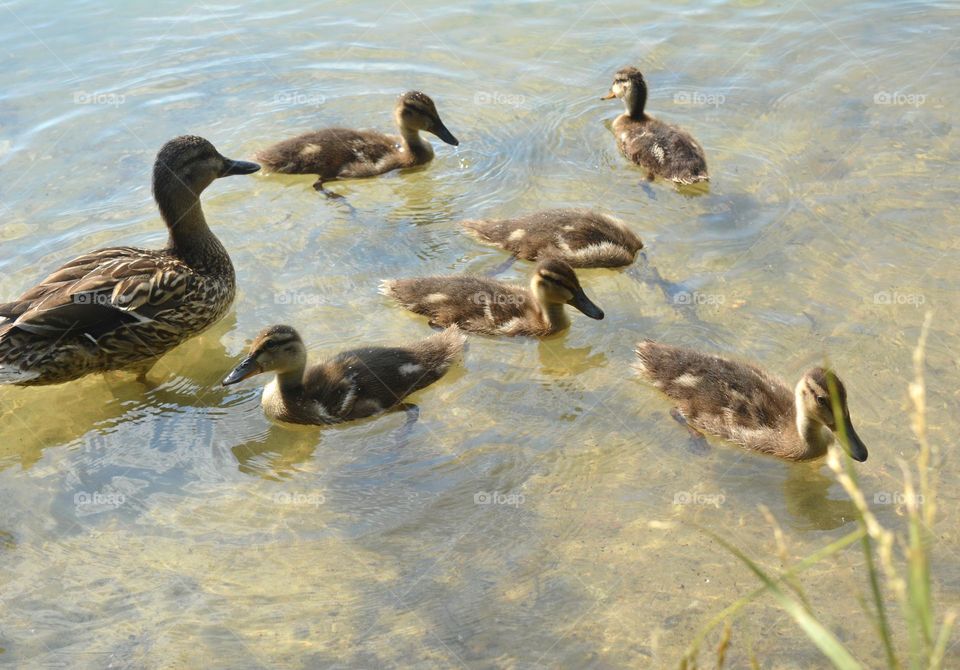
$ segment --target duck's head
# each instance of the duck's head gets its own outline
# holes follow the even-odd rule
[[[798,416],[815,422],[825,427],[839,437],[842,424],[848,445],[841,442],[854,460],[861,462],[867,460],[868,454],[866,447],[856,432],[852,423],[848,406],[846,390],[842,382],[833,371],[818,366],[807,371],[798,384],[795,390]]]
[[[604,318],[604,312],[586,296],[574,271],[566,262],[552,257],[543,261],[538,264],[531,280],[531,290],[542,305],[568,304],[574,307],[590,318],[599,320]]]
[[[196,136],[181,136],[168,141],[161,149],[156,158],[153,175],[153,190],[155,197],[159,198],[166,195],[186,195],[196,197],[217,178],[235,175],[252,174],[261,168],[257,163],[234,160],[225,157],[206,139]]]
[[[433,100],[424,93],[417,91],[409,91],[400,96],[397,101],[394,112],[397,125],[404,131],[424,131],[432,133],[448,144],[458,146],[459,142],[456,138],[446,127],[440,118]]]
[[[251,344],[248,354],[221,383],[225,386],[232,385],[256,375],[268,372],[275,372],[279,374],[302,372],[306,362],[306,349],[300,336],[293,327],[282,325],[276,325],[267,328],[260,332]]]
[[[647,86],[641,71],[635,67],[629,66],[620,69],[615,74],[610,91],[602,99],[606,100],[616,98],[622,99],[628,112],[632,115],[642,114],[644,109],[647,97]]]

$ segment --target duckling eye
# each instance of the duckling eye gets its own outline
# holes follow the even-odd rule
[[[816,396],[816,401],[819,407],[823,407],[823,408],[827,407],[828,403],[827,398],[824,396]]]

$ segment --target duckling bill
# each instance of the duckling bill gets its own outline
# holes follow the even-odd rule
[[[785,383],[752,365],[647,340],[637,345],[635,370],[674,401],[680,414],[692,428],[731,441],[748,449],[790,460],[801,461],[822,457],[836,434],[845,433],[850,457],[859,462],[867,461],[868,451],[854,428],[849,411],[845,386],[833,371],[820,367],[809,369],[792,391]],[[834,399],[839,409],[839,415],[834,412]]]
[[[184,135],[166,143],[156,157],[153,172],[153,194],[169,233],[169,244],[162,250],[116,247],[94,251],[68,262],[14,301],[0,305],[0,384],[35,385],[65,383],[90,373],[134,368],[143,375],[163,353],[212,326],[224,315],[234,299],[236,279],[229,255],[208,226],[198,197],[216,178],[250,174],[260,169],[258,164],[226,158],[206,139]]]
[[[271,418],[282,422],[312,425],[326,425],[372,416],[400,406],[407,396],[438,381],[462,354],[466,337],[455,327],[403,347],[368,347],[346,351],[308,369],[306,348],[298,332],[290,326],[275,325],[261,331],[252,344],[248,354],[223,380],[223,386],[233,385],[258,374],[275,373],[275,379],[263,390],[262,403],[265,413]]]
[[[272,171],[289,174],[315,174],[319,176],[313,187],[331,197],[337,195],[325,189],[324,183],[331,180],[370,177],[394,170],[423,164],[432,160],[434,156],[432,146],[419,135],[421,131],[430,132],[449,145],[458,146],[459,142],[443,123],[432,99],[421,91],[411,91],[399,96],[393,115],[401,135],[388,135],[372,130],[356,130],[344,128],[329,128],[300,135],[280,142],[258,153],[257,158]]]
[[[692,184],[709,180],[703,148],[689,133],[678,127],[656,119],[645,112],[648,90],[642,73],[636,67],[624,67],[616,73],[610,91],[602,99],[622,98],[626,111],[614,120],[613,129],[619,149],[626,158],[647,171],[647,178],[651,181],[658,177],[680,184]]]
[[[381,293],[392,297],[409,310],[429,317],[432,325],[445,327],[454,324],[465,330],[486,334],[515,336],[522,335],[538,337],[550,335],[568,328],[571,323],[563,306],[571,305],[592,319],[603,319],[604,312],[586,296],[573,269],[564,261],[552,258],[539,262],[531,279],[529,289],[481,277],[462,275],[386,280],[381,284]]]

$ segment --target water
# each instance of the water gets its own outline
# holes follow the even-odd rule
[[[150,391],[121,374],[41,389],[0,388],[1,662],[10,666],[129,667],[670,667],[703,622],[758,583],[695,525],[719,531],[771,570],[780,565],[762,505],[783,525],[792,562],[852,530],[852,506],[823,463],[788,465],[721,445],[699,454],[668,415],[670,404],[628,372],[635,340],[648,337],[753,359],[793,382],[806,366],[830,357],[848,384],[855,423],[871,454],[858,472],[881,523],[898,527],[903,509],[872,496],[900,489],[898,461],[916,452],[906,415],[912,351],[925,310],[934,310],[927,365],[931,435],[944,449],[934,591],[940,605],[958,605],[957,464],[948,455],[959,429],[956,204],[960,190],[952,99],[959,85],[955,2],[655,3],[612,1],[600,3],[357,3],[233,2],[188,6],[177,3],[14,2],[4,4],[0,84],[0,296],[13,298],[63,261],[104,244],[161,245],[166,237],[148,190],[152,159],[164,140],[184,132],[205,135],[228,157],[247,158],[270,141],[328,124],[390,129],[392,101],[401,90],[418,87],[433,96],[460,148],[433,141],[438,157],[428,167],[334,186],[356,210],[315,195],[311,176],[233,178],[213,184],[202,200],[208,218],[238,267],[239,295],[227,319],[162,359]],[[694,327],[659,294],[621,271],[585,270],[580,279],[608,317],[599,323],[575,314],[568,334],[545,341],[472,338],[464,365],[416,397],[423,413],[406,445],[397,447],[400,414],[322,430],[271,425],[261,414],[255,385],[218,386],[256,331],[272,322],[296,325],[317,357],[362,343],[394,344],[429,333],[423,319],[399,310],[375,291],[379,278],[493,269],[504,257],[459,233],[455,220],[586,204],[625,218],[645,238],[651,263],[689,290],[703,324]],[[691,129],[706,147],[712,178],[708,195],[688,197],[660,184],[644,190],[640,173],[618,155],[608,128],[620,105],[600,100],[618,66],[640,65],[651,85],[650,112]],[[806,573],[804,584],[818,616],[870,667],[882,665],[881,648],[857,601],[867,594],[862,555],[852,550]],[[786,616],[765,599],[734,626],[730,663],[742,668],[754,653],[765,668],[820,668],[823,660]],[[530,265],[518,262],[505,277],[525,282]]]

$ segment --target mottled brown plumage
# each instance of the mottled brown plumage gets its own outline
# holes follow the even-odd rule
[[[620,98],[624,100],[626,112],[613,121],[613,129],[619,149],[624,156],[647,171],[649,180],[659,177],[681,184],[691,184],[709,180],[703,148],[690,134],[676,126],[665,123],[645,113],[647,86],[641,73],[636,67],[626,67],[616,72],[611,90],[603,99]]]
[[[324,181],[375,176],[395,169],[409,167],[429,162],[434,156],[432,148],[420,135],[420,131],[431,132],[447,143],[455,146],[459,143],[442,122],[432,99],[417,90],[403,94],[398,100],[393,114],[401,135],[388,135],[372,130],[357,130],[342,128],[329,128],[300,135],[280,142],[258,153],[256,158],[274,172],[293,174],[315,174],[319,177],[314,186],[317,190],[332,195],[323,188]]]
[[[432,324],[442,326],[457,324],[464,330],[495,335],[547,336],[569,327],[569,320],[563,305],[570,304],[592,319],[603,319],[603,312],[585,294],[572,268],[561,259],[548,259],[539,263],[532,277],[529,289],[481,277],[462,275],[430,277],[384,281],[381,285],[381,293],[393,297],[405,308],[429,317]]]
[[[146,369],[171,348],[208,328],[222,317],[234,299],[235,274],[227,252],[207,226],[199,200],[200,193],[217,177],[255,172],[259,165],[224,158],[206,139],[184,135],[165,144],[156,158],[153,176],[153,193],[171,236],[164,250],[146,250],[129,247],[106,248],[72,260],[14,301],[0,305],[0,383],[27,385],[51,384],[69,381],[93,372],[130,368]]]
[[[693,428],[731,441],[749,449],[791,460],[807,460],[823,456],[839,427],[835,418],[832,397],[836,398],[840,416],[850,444],[851,456],[858,461],[866,461],[867,451],[852,425],[844,385],[833,372],[819,367],[808,370],[792,392],[785,383],[754,366],[691,350],[658,343],[647,340],[637,344],[635,370],[676,402],[680,414]]]
[[[620,220],[612,216],[586,209],[550,209],[510,219],[485,219],[461,221],[460,225],[480,241],[498,246],[525,260],[536,260],[552,257],[560,258],[574,268],[619,267],[633,263],[639,250],[643,248],[642,240]]]
[[[279,325],[264,329],[252,343],[248,356],[222,381],[226,386],[261,373],[276,372],[276,378],[264,390],[262,401],[265,413],[273,419],[290,423],[317,425],[337,423],[375,415],[400,405],[405,397],[439,380],[462,353],[465,336],[455,327],[403,347],[367,347],[344,352],[307,369],[307,353],[299,334],[292,327]]]

